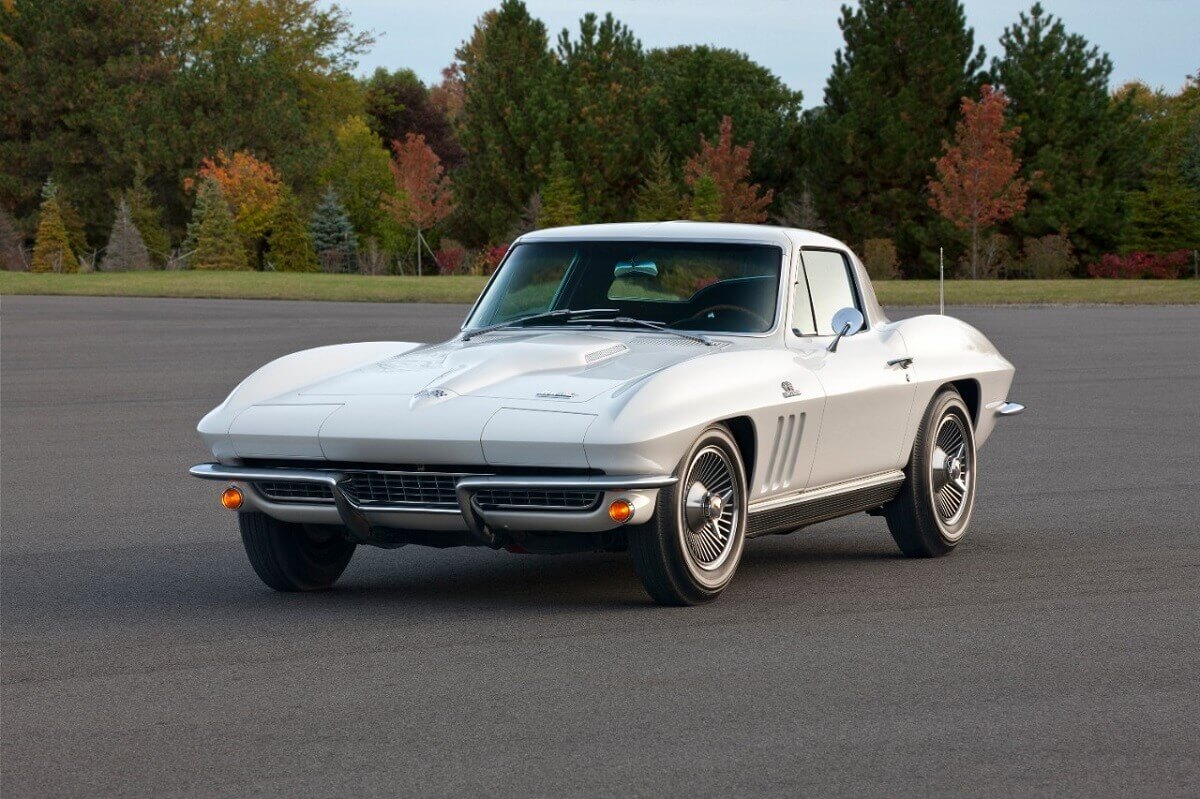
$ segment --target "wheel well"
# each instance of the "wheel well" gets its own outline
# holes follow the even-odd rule
[[[738,448],[747,472],[746,477],[748,486],[753,484],[753,473],[755,461],[756,445],[753,421],[748,416],[740,416],[722,420],[722,424],[728,427]]]
[[[979,382],[973,379],[961,379],[947,384],[957,389],[968,409],[972,419],[972,424],[977,426],[980,418],[980,412],[981,392]]]

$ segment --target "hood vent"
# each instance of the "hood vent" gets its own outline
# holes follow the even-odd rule
[[[617,355],[628,351],[628,347],[621,343],[616,343],[614,345],[588,353],[585,357],[585,362],[591,364]]]

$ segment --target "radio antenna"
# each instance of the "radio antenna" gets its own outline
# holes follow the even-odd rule
[[[944,289],[944,252],[942,247],[939,247],[939,313],[945,316]]]

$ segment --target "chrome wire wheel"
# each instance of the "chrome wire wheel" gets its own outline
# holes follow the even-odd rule
[[[725,564],[738,543],[737,531],[741,522],[741,509],[742,501],[734,463],[721,447],[709,444],[695,454],[682,483],[683,489],[680,493],[683,505],[679,518],[683,550],[689,569],[700,582],[707,584],[719,581],[716,574]]]
[[[929,470],[930,492],[935,512],[946,535],[952,539],[961,535],[962,531],[949,532],[971,507],[971,494],[974,484],[974,449],[964,422],[956,413],[948,413],[942,418],[934,438]]]

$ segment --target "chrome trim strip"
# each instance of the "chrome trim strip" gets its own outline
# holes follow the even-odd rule
[[[792,505],[797,505],[869,488],[885,486],[903,482],[905,476],[902,470],[892,470],[892,471],[790,493],[782,496],[763,500],[749,504],[748,513],[762,512]]]
[[[995,410],[996,415],[1002,417],[1007,417],[1019,415],[1025,411],[1025,406],[1019,403],[1006,401],[1000,404]]]

